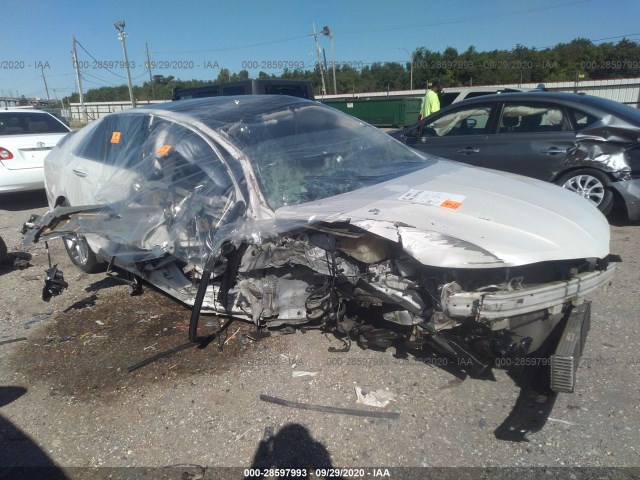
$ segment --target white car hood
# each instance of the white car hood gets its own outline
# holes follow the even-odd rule
[[[580,258],[605,257],[609,252],[610,229],[606,218],[586,200],[573,193],[551,184],[524,177],[442,160],[434,165],[411,174],[384,183],[315,202],[279,208],[276,212],[278,220],[305,220],[309,223],[347,221],[367,231],[401,244],[406,252],[425,265],[453,268],[478,268],[514,266],[546,261]]]

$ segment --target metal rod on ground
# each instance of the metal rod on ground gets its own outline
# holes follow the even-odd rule
[[[266,402],[299,409],[318,411],[329,413],[343,414],[348,415],[381,418],[397,419],[401,415],[397,412],[379,412],[337,407],[308,404],[290,401],[262,394],[260,396],[260,400]]]

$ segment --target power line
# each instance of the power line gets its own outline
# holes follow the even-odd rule
[[[393,26],[370,27],[366,29],[347,31],[342,31],[336,32],[342,35],[349,35],[353,34],[400,30],[415,28],[423,28],[427,27],[440,26],[473,21],[484,18],[497,18],[516,15],[527,14],[590,2],[595,0],[577,0],[575,1],[547,7],[542,7],[504,13],[495,15],[475,16],[472,18],[463,18],[454,20],[424,24],[399,25]],[[313,35],[309,34],[305,34],[271,41],[230,47],[201,50],[179,51],[152,51],[153,54],[191,54],[228,51],[257,47],[307,38]]]
[[[640,33],[635,33],[631,34],[623,35],[618,36],[606,37],[598,39],[590,39],[586,38],[584,39],[588,40],[593,43],[598,42],[603,42],[607,40],[626,38],[634,36],[639,36],[640,34]],[[554,48],[560,44],[557,44],[552,46],[538,47],[534,48],[534,50],[542,50],[552,48]]]
[[[95,82],[87,79],[83,77],[83,81],[84,81],[91,84],[99,86],[99,87],[112,88],[117,87],[114,85],[106,85]]]
[[[471,18],[462,18],[453,20],[423,24],[398,25],[394,26],[371,27],[366,29],[347,31],[336,31],[341,35],[347,35],[363,33],[369,33],[385,31],[403,30],[410,29],[449,25],[458,23],[475,22],[481,19],[492,19],[516,15],[536,13],[536,12],[559,8],[593,1],[595,0],[578,0],[576,1],[552,6],[535,8],[498,14],[475,16]]]
[[[75,40],[78,45],[88,54],[96,63],[100,64],[101,62],[98,61],[92,54],[88,52],[85,48],[79,41]],[[103,69],[112,74],[120,78],[126,79],[126,77],[120,75],[105,67],[102,67]]]
[[[220,48],[204,50],[182,51],[153,51],[150,53],[157,54],[187,54],[204,53],[222,51],[227,51],[236,50],[280,43],[307,38],[311,36],[310,34],[304,34],[306,35],[301,35],[278,40],[271,41],[232,47]]]
[[[94,79],[102,82],[107,85],[101,85],[103,86],[116,87],[120,86],[120,85],[110,82],[94,75],[84,72],[82,73],[83,80],[84,80],[90,83],[97,84],[95,81],[91,81],[85,78],[85,76],[88,76],[93,78]]]

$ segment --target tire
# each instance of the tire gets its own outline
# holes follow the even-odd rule
[[[7,248],[7,246],[1,236],[0,239],[0,266],[4,261],[8,251]]]
[[[607,175],[597,170],[587,169],[579,169],[567,173],[561,176],[555,183],[564,188],[580,195],[591,202],[595,206],[605,215],[609,213],[613,206],[613,193],[609,187],[611,182]]]
[[[105,270],[105,263],[97,258],[96,254],[91,249],[84,236],[80,235],[64,236],[63,238],[64,246],[72,263],[81,270],[87,273],[96,273]]]

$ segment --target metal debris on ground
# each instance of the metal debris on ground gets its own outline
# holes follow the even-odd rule
[[[52,315],[53,311],[47,311],[42,313],[34,315],[28,319],[22,322],[25,329],[29,329],[32,324],[39,322]]]
[[[227,340],[226,339],[223,345],[227,345],[230,340],[241,330],[240,326]]]
[[[3,345],[18,342],[27,340],[27,338],[25,337],[18,337],[20,338],[16,338],[7,340],[0,341],[0,345]]]
[[[314,377],[317,373],[318,372],[302,371],[293,371],[292,374],[293,377]]]
[[[266,402],[299,409],[316,411],[357,416],[381,418],[398,419],[400,415],[399,412],[388,412],[368,411],[356,409],[319,405],[296,402],[278,398],[262,394],[260,394],[260,400]]]
[[[396,394],[392,392],[385,390],[378,390],[367,393],[364,393],[361,387],[355,386],[355,390],[357,397],[356,403],[362,404],[375,407],[382,408],[386,407],[389,403],[391,401],[395,399]]]

